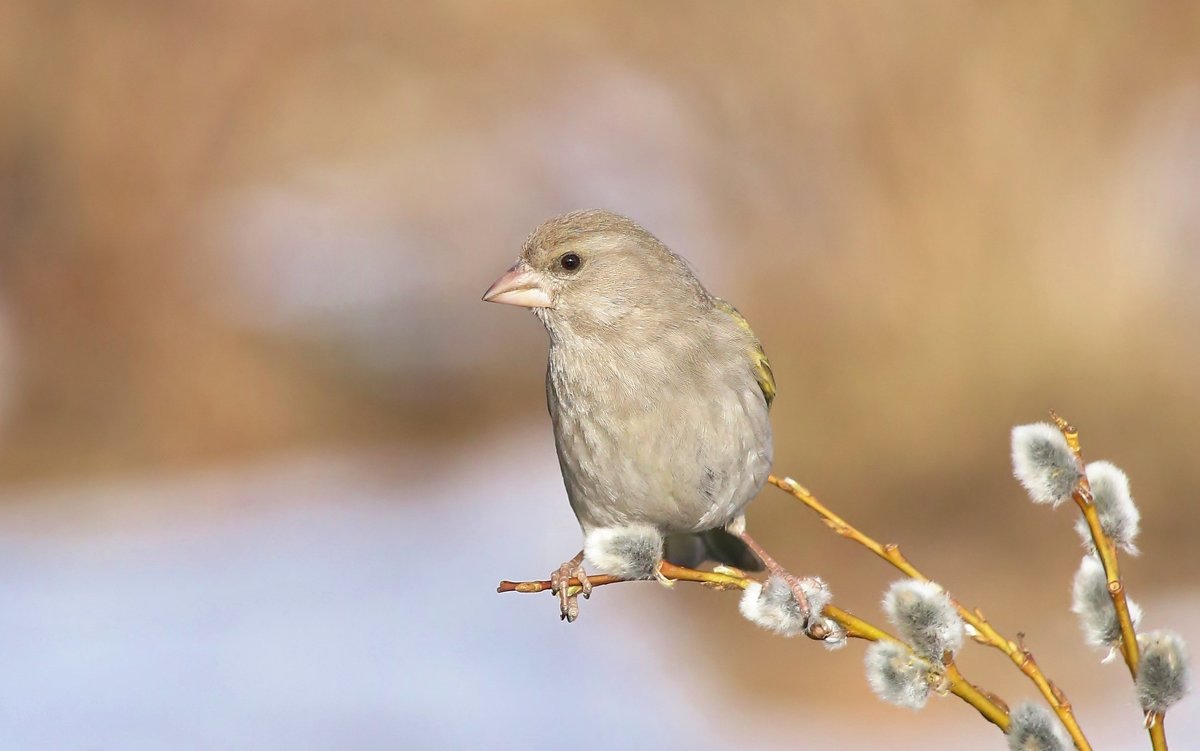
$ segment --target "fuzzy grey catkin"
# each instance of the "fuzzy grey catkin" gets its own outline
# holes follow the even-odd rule
[[[866,651],[865,658],[866,673],[870,688],[881,700],[898,706],[919,709],[926,704],[930,691],[929,670],[931,666],[904,646],[891,641],[879,641],[871,644]]]
[[[1138,636],[1141,656],[1136,684],[1139,701],[1144,710],[1150,712],[1163,712],[1183,698],[1190,689],[1191,677],[1186,644],[1178,634],[1170,631],[1159,630]]]
[[[825,608],[832,600],[832,592],[826,583],[818,577],[806,577],[799,580],[801,589],[808,601],[810,617],[819,616]]]
[[[648,579],[655,577],[662,555],[664,538],[655,527],[643,523],[624,527],[597,530],[585,538],[585,555],[587,560],[599,570],[625,579]]]
[[[777,575],[771,575],[765,584],[752,583],[745,589],[739,605],[740,612],[750,621],[763,628],[785,636],[792,636],[804,633],[811,617],[817,617],[832,599],[831,591],[820,578],[800,579],[800,587],[808,601],[809,611],[803,610],[787,581]]]
[[[934,582],[904,579],[892,584],[885,595],[883,605],[888,619],[900,632],[903,639],[910,644],[917,653],[934,661],[941,662],[945,652],[955,652],[962,647],[964,635],[964,624],[957,610],[944,590]]]
[[[1124,472],[1108,461],[1096,461],[1087,465],[1086,472],[1100,524],[1102,530],[1117,546],[1135,556],[1138,551],[1135,540],[1139,531],[1140,513],[1132,497],[1128,478]],[[1075,528],[1086,548],[1094,552],[1095,546],[1086,520],[1082,516],[1075,522]]]
[[[1074,578],[1072,590],[1072,611],[1077,614],[1088,645],[1113,648],[1119,644],[1121,637],[1119,621],[1107,585],[1107,581],[1101,560],[1090,554],[1084,556]],[[1135,629],[1141,618],[1141,609],[1132,599],[1127,599],[1131,619]]]
[[[1012,432],[1012,459],[1014,475],[1026,490],[1035,503],[1047,503],[1056,506],[1071,498],[1080,478],[1075,457],[1062,434],[1056,427],[1048,423],[1037,423],[1015,427]]]
[[[1007,736],[1009,751],[1065,751],[1073,746],[1059,719],[1049,710],[1042,705],[1024,702],[1015,708],[1010,715],[1011,723]]]

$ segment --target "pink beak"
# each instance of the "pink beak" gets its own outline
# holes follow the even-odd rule
[[[522,263],[518,262],[497,279],[488,289],[483,296],[483,301],[507,304],[530,308],[552,308],[552,301],[546,291],[540,286],[538,277]]]

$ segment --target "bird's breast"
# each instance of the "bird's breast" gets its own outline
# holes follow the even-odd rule
[[[562,472],[572,507],[584,528],[645,521],[675,532],[717,526],[741,511],[762,485],[770,466],[771,440],[765,405],[750,384],[719,378],[703,378],[663,361],[647,365],[642,353],[630,352],[585,358],[577,353],[552,347],[547,376],[547,395]]]

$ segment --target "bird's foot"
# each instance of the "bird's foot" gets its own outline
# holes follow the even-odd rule
[[[578,595],[582,594],[585,599],[589,598],[592,591],[592,585],[586,574],[582,565],[583,559],[583,551],[551,573],[551,593],[558,595],[560,607],[560,619],[572,622],[577,619],[579,612]],[[571,579],[575,579],[580,583],[576,585],[570,584]]]
[[[793,595],[803,621],[807,625],[811,623],[814,613],[804,584],[819,580],[801,579],[790,573],[771,556],[743,529],[738,536],[763,563],[770,576],[777,577],[785,583]]]
[[[780,568],[771,571],[772,574],[781,577],[788,585],[794,596],[806,623],[810,621],[813,614],[811,604],[806,591],[806,584],[809,580],[802,580],[784,569]]]

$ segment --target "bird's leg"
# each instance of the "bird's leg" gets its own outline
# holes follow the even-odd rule
[[[755,541],[743,528],[736,534],[764,564],[770,575],[778,576],[786,582],[791,590],[798,604],[805,616],[806,623],[812,618],[811,608],[807,596],[804,592],[800,579],[786,570]]]
[[[584,598],[589,598],[592,591],[592,585],[583,568],[584,551],[581,550],[575,557],[564,563],[555,571],[551,575],[551,592],[558,595],[560,604],[560,619],[572,622],[579,616],[579,606],[577,600],[578,594],[583,594]],[[578,593],[572,593],[570,581],[573,577],[580,582]]]

